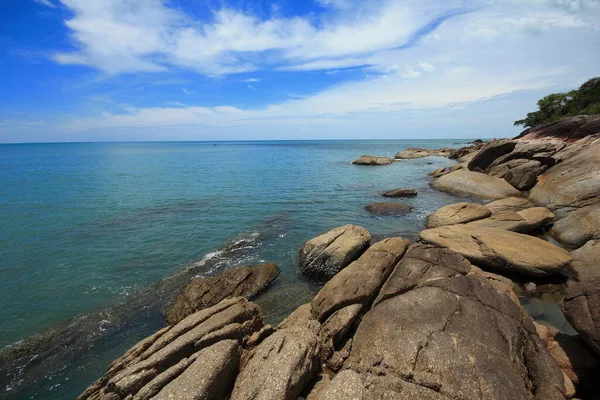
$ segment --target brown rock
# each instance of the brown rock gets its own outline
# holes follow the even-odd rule
[[[520,196],[520,192],[504,180],[481,173],[464,170],[459,170],[454,172],[447,174],[433,181],[431,186],[438,190],[450,193],[459,196],[471,196],[482,199],[495,200],[510,197],[516,197]]]
[[[413,159],[426,157],[431,156],[448,156],[453,149],[448,148],[440,149],[435,149],[413,148],[409,148],[405,150],[396,154],[395,159]]]
[[[546,226],[554,221],[555,217],[546,207],[535,207],[516,212],[506,212],[495,214],[488,218],[468,223],[469,226],[479,226],[488,227],[523,233],[530,233]]]
[[[382,194],[383,197],[398,198],[409,197],[413,197],[417,196],[417,191],[412,189],[405,189],[402,188],[398,189],[387,191]]]
[[[364,155],[353,161],[352,164],[357,165],[364,165],[373,166],[388,165],[392,163],[394,161],[390,158],[386,157],[380,157],[365,155]]]
[[[524,191],[530,190],[537,182],[537,178],[546,168],[538,161],[532,160],[509,170],[504,177],[506,181],[519,190]]]
[[[521,211],[525,209],[533,207],[533,204],[528,200],[524,198],[516,197],[511,197],[499,200],[490,203],[485,206],[492,211],[492,214],[496,214],[504,212],[516,212]]]
[[[492,213],[487,207],[474,203],[460,202],[462,203],[453,204],[443,207],[434,212],[427,217],[426,224],[428,228],[433,228],[441,226],[460,224],[485,218],[490,217]]]
[[[369,212],[376,215],[389,216],[398,216],[407,214],[411,212],[413,208],[412,206],[404,204],[388,202],[380,202],[376,203],[373,203],[364,207]]]
[[[227,298],[238,297],[245,297],[249,300],[266,288],[281,272],[275,263],[267,263],[252,267],[239,267],[228,270],[216,277],[194,278],[182,291],[171,308],[166,314],[166,318],[169,324],[176,324],[184,318],[198,311],[215,305]]]
[[[495,161],[488,169],[486,173],[495,177],[503,179],[510,170],[517,168],[521,166],[530,162],[530,160],[526,159],[513,159],[506,162],[496,164],[501,157]]]
[[[517,142],[507,139],[497,140],[488,143],[474,156],[468,164],[468,169],[472,171],[477,170],[484,171],[499,157],[511,152],[515,149]]]
[[[536,127],[527,129],[518,136],[517,139],[526,139],[528,140],[544,138],[559,139],[570,141],[581,139],[591,135],[600,133],[600,116],[594,115],[583,115],[563,119],[559,121],[546,124]]]
[[[590,240],[600,239],[600,202],[596,204],[578,209],[574,211],[554,224],[553,228],[550,230],[550,234],[558,241],[572,247],[580,247]]]

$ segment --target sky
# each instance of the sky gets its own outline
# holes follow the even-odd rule
[[[515,136],[520,130],[511,124],[535,109],[537,100],[550,93],[574,89],[589,78],[600,75],[600,0],[125,0],[0,0],[0,139],[1,143],[170,140],[242,140],[487,138]]]

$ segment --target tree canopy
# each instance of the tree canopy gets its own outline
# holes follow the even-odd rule
[[[554,122],[566,117],[582,115],[600,114],[600,76],[589,80],[579,87],[581,88],[565,93],[561,93],[551,94],[538,101],[538,110],[527,114],[526,118],[521,120],[515,121],[514,126],[535,127],[545,123]]]

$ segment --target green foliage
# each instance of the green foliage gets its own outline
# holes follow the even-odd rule
[[[538,111],[528,113],[525,119],[515,121],[514,126],[534,127],[549,122],[554,122],[566,117],[581,115],[585,115],[600,114],[600,77],[596,77],[586,82],[578,89],[565,93],[551,94],[538,101]]]

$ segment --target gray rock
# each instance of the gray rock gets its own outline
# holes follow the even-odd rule
[[[447,174],[433,181],[431,186],[438,190],[465,197],[470,196],[483,199],[494,200],[510,197],[516,197],[520,196],[520,191],[515,188],[504,180],[481,173],[464,170],[459,170],[454,172]]]
[[[548,225],[554,221],[555,215],[544,207],[535,207],[516,212],[506,212],[495,214],[488,218],[475,221],[467,224],[469,226],[477,226],[488,227],[523,233],[529,233],[534,232]]]
[[[511,274],[518,274],[535,278],[546,277],[560,272],[570,263],[571,258],[566,251],[543,240],[535,237],[493,228],[464,225],[454,225],[430,229],[421,232],[419,236],[422,240],[440,247],[446,247],[460,254],[479,267],[500,273]]]
[[[413,197],[417,196],[417,191],[412,189],[406,189],[400,188],[393,190],[387,191],[382,194],[383,197],[398,198],[409,197]]]
[[[319,279],[329,279],[359,257],[369,246],[371,237],[368,231],[361,227],[352,225],[346,225],[334,229],[324,234],[310,240],[305,243],[299,251],[299,268],[302,274]]]
[[[486,207],[492,211],[492,214],[496,214],[504,212],[517,212],[534,206],[530,201],[525,198],[517,197],[510,197],[503,199],[497,200],[486,205]]]
[[[380,157],[367,155],[363,155],[357,159],[352,162],[352,164],[357,165],[364,165],[373,166],[388,165],[392,163],[393,159],[386,157]]]
[[[411,212],[413,208],[412,206],[404,204],[388,202],[377,202],[365,206],[365,209],[369,212],[376,215],[389,216],[398,216],[405,215]]]
[[[487,207],[474,203],[461,202],[461,203],[452,204],[441,208],[429,215],[426,220],[426,224],[428,228],[433,228],[441,226],[460,224],[469,222],[489,217],[493,214]]]
[[[600,202],[593,205],[581,208],[574,211],[564,218],[555,223],[549,233],[558,241],[572,247],[580,247],[590,240],[596,239],[600,239]]]
[[[485,145],[471,160],[468,164],[468,169],[472,171],[477,170],[484,171],[499,157],[511,152],[515,149],[517,142],[507,139],[499,140],[492,141]]]
[[[504,177],[506,181],[519,190],[524,191],[530,190],[537,182],[538,176],[547,169],[538,161],[532,160],[509,170]]]
[[[510,170],[514,169],[530,162],[530,160],[526,159],[513,159],[499,164],[495,164],[499,159],[489,167],[486,173],[495,177],[503,179]]]
[[[169,324],[176,324],[184,318],[198,311],[215,305],[226,298],[243,297],[250,299],[266,288],[281,272],[275,263],[266,263],[253,267],[239,267],[231,269],[216,277],[194,278],[181,292],[170,309],[166,314],[166,318]]]

